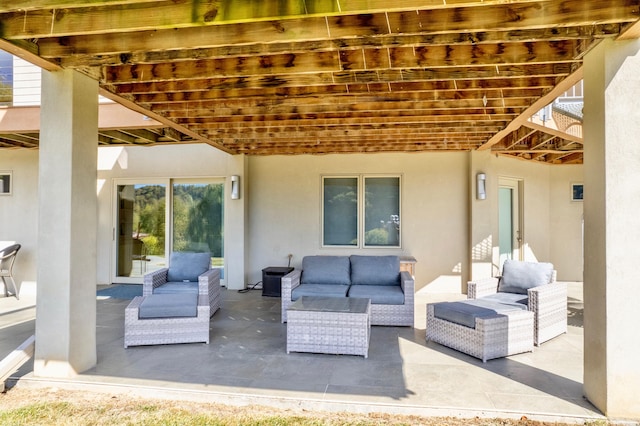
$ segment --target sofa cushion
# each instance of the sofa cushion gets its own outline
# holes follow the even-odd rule
[[[301,284],[318,284],[341,285],[348,285],[351,283],[350,278],[350,265],[349,258],[345,256],[304,256],[302,263],[302,267]]]
[[[508,305],[489,300],[485,298],[473,299],[455,302],[440,302],[434,304],[434,317],[475,329],[475,324],[476,318],[487,318],[502,314],[506,312],[513,312],[521,309],[512,305]]]
[[[198,294],[153,294],[144,298],[139,307],[138,315],[140,319],[162,318],[185,317],[197,317],[197,312]]]
[[[351,269],[351,283],[354,285],[375,285],[394,286],[400,284],[400,262],[398,256],[372,256],[350,255]]]
[[[301,284],[292,290],[292,302],[303,296],[328,297],[346,297],[349,287],[348,285],[334,284]]]
[[[527,290],[531,288],[550,283],[553,272],[553,266],[551,263],[537,262],[527,262],[511,260],[506,260],[503,266],[503,273],[499,283],[498,292],[505,292],[523,294],[527,294]]]
[[[178,252],[173,252],[170,257],[167,281],[198,281],[198,276],[210,269],[211,261],[211,257],[210,253]]]
[[[347,296],[357,298],[370,298],[371,304],[392,305],[404,305],[404,294],[400,286],[367,285],[351,285]]]
[[[153,294],[174,294],[178,293],[189,294],[198,294],[199,292],[198,282],[193,282],[169,282],[165,283],[160,286],[153,289]]]

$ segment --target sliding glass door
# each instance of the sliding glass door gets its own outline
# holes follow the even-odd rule
[[[117,181],[115,185],[115,224],[114,229],[115,263],[113,283],[141,283],[144,274],[167,266],[169,253],[173,251],[186,251],[211,252],[213,266],[223,268],[224,260],[223,202],[224,186],[223,180],[207,180],[166,179],[160,180]]]
[[[172,243],[173,251],[184,251],[207,252],[211,253],[213,266],[222,268],[224,252],[223,228],[224,218],[223,213],[224,207],[223,203],[224,187],[223,183],[200,183],[192,181],[175,181],[172,185],[173,200],[172,205],[172,224],[173,234]]]

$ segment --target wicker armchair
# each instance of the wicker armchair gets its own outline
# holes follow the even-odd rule
[[[171,255],[169,267],[161,269],[145,274],[143,280],[143,296],[154,294],[181,293],[195,292],[208,297],[210,309],[208,315],[212,316],[221,307],[221,300],[220,269],[210,267],[210,255],[206,253],[196,253],[176,252]]]
[[[14,244],[0,250],[0,277],[4,283],[5,291],[5,297],[8,297],[11,291],[16,299],[19,299],[19,289],[17,286],[13,277],[13,267],[17,254],[21,247],[21,244]]]
[[[477,299],[486,297],[495,298],[502,296],[516,296],[511,300],[522,299],[517,303],[526,303],[528,310],[534,312],[534,344],[537,346],[559,335],[567,332],[567,288],[565,283],[558,283],[556,280],[557,272],[551,268],[549,282],[528,288],[520,294],[507,292],[501,286],[503,277],[492,277],[468,282],[467,299]],[[503,270],[503,276],[509,272],[508,267],[532,266],[532,263],[526,262],[506,261]]]

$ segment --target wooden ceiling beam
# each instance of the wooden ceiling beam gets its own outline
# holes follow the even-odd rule
[[[530,117],[565,92],[571,88],[583,78],[583,69],[580,67],[568,77],[564,79],[551,91],[537,100],[516,119],[511,122],[505,129],[495,135],[482,145],[478,150],[483,150],[491,148],[494,145],[498,143],[505,137],[514,130],[527,123]]]
[[[375,49],[363,50],[359,52],[309,52],[297,54],[287,54],[248,58],[232,58],[153,64],[126,65],[115,67],[104,67],[103,83],[127,83],[161,81],[196,78],[261,76],[329,73],[385,70],[390,68],[404,71],[421,70],[425,68],[458,67],[468,63],[478,66],[499,66],[531,62],[544,63],[559,63],[572,62],[575,55],[579,55],[582,45],[574,41],[569,40],[557,42],[505,43],[498,45],[450,46],[438,46],[418,48],[396,48],[382,51]]]
[[[484,124],[480,125],[448,125],[448,123],[427,123],[391,124],[387,123],[379,124],[348,125],[341,126],[337,125],[327,126],[310,125],[302,126],[293,123],[289,125],[278,125],[274,122],[272,126],[256,127],[224,127],[202,126],[194,126],[194,128],[198,128],[221,135],[246,135],[254,137],[266,134],[274,135],[279,134],[297,134],[302,132],[310,134],[316,132],[325,132],[330,131],[338,133],[350,133],[358,131],[384,131],[421,132],[436,133],[440,132],[453,133],[463,133],[476,132],[481,133],[498,131],[501,126],[497,125]]]
[[[41,10],[61,9],[94,6],[109,6],[136,3],[151,3],[159,1],[157,0],[13,0],[1,3],[0,5],[0,13],[13,12],[19,12]]]
[[[300,128],[311,127],[327,128],[338,127],[345,127],[367,125],[373,126],[380,125],[386,125],[390,126],[399,125],[422,125],[432,127],[454,127],[459,126],[498,127],[503,128],[511,116],[502,116],[502,122],[495,117],[491,120],[481,120],[477,117],[451,116],[440,116],[436,119],[431,119],[420,116],[397,115],[390,117],[385,114],[377,116],[368,115],[363,117],[351,116],[348,121],[343,118],[328,118],[324,117],[306,118],[291,118],[271,116],[260,116],[247,117],[247,121],[239,120],[193,120],[191,125],[203,129],[230,129],[234,130],[251,129],[257,130],[284,127],[296,127]]]
[[[381,121],[394,121],[399,119],[420,120],[426,123],[438,123],[451,122],[460,123],[464,122],[475,123],[490,123],[503,124],[508,123],[518,116],[518,112],[487,114],[476,111],[467,111],[467,115],[459,111],[457,114],[443,112],[431,115],[425,115],[423,111],[403,111],[392,110],[388,111],[360,111],[350,112],[347,119],[343,113],[337,112],[302,114],[298,113],[290,114],[266,114],[250,116],[233,115],[221,117],[189,118],[190,125],[203,126],[217,126],[222,123],[241,124],[245,126],[251,126],[255,123],[262,123],[303,120],[340,120],[344,123],[370,120],[372,122]],[[175,119],[175,123],[179,124],[183,120]],[[171,121],[172,117],[167,117],[165,121]]]
[[[554,28],[548,28],[487,32],[424,33],[416,35],[378,35],[374,37],[319,40],[310,40],[266,43],[262,40],[257,40],[253,43],[236,45],[226,45],[211,47],[188,47],[192,44],[201,45],[203,39],[212,40],[211,34],[179,38],[184,45],[181,49],[149,50],[135,50],[134,48],[140,37],[128,44],[129,50],[123,50],[121,36],[114,39],[110,48],[109,39],[114,35],[108,34],[102,35],[92,43],[84,37],[77,40],[47,38],[40,41],[43,56],[55,60],[64,67],[119,65],[130,63],[160,63],[168,61],[186,61],[196,59],[215,59],[231,57],[245,57],[292,53],[361,49],[366,48],[386,49],[400,46],[421,47],[429,45],[452,45],[493,44],[509,42],[528,42],[536,40],[557,41],[569,39],[579,40],[614,36],[619,33],[624,24],[598,24],[585,27],[566,27],[561,32]],[[100,46],[100,51],[93,52],[85,47],[88,41],[90,46]],[[158,42],[158,33],[153,32],[154,41]],[[204,31],[201,27],[189,31]],[[188,43],[190,38],[197,39],[192,43]],[[223,34],[221,38],[226,39],[229,35]],[[170,33],[173,40],[177,34]],[[146,34],[139,34],[143,39]]]
[[[263,138],[267,137],[281,139],[322,138],[333,138],[340,139],[358,137],[369,137],[373,138],[381,136],[394,136],[403,138],[422,137],[434,137],[451,138],[475,136],[485,138],[489,135],[493,134],[496,130],[492,128],[479,128],[423,129],[401,128],[379,128],[377,129],[348,129],[314,130],[292,130],[283,129],[276,131],[259,132],[253,131],[245,132],[221,131],[213,129],[207,134],[211,137]]]
[[[513,105],[490,107],[483,107],[481,100],[475,105],[471,103],[454,105],[441,102],[392,102],[388,103],[383,102],[371,102],[364,104],[300,106],[276,106],[267,108],[259,107],[235,108],[219,108],[213,113],[206,117],[202,116],[200,118],[208,119],[235,116],[262,116],[266,114],[272,114],[291,117],[297,114],[306,114],[310,115],[325,114],[341,115],[347,121],[352,113],[368,113],[375,110],[376,115],[385,114],[409,113],[438,116],[443,115],[458,115],[463,116],[474,115],[480,118],[495,114],[519,114],[529,105],[524,102],[517,102]],[[178,122],[188,123],[192,119],[186,118]],[[153,112],[160,112],[152,108]]]
[[[122,84],[117,86],[117,91],[120,95],[139,94],[149,95],[158,94],[165,94],[172,97],[174,93],[187,93],[206,92],[207,97],[218,100],[231,98],[294,97],[298,96],[348,94],[354,95],[364,93],[386,95],[390,93],[406,93],[436,91],[442,92],[449,91],[459,92],[472,91],[534,89],[534,88],[551,89],[557,82],[557,75],[549,76],[511,77],[488,79],[448,80],[428,80],[377,83],[357,84],[330,84],[322,86],[274,87],[252,88],[237,87],[225,89],[214,88],[225,82],[219,79],[177,80],[163,82],[137,83]]]
[[[8,38],[34,39],[100,33],[115,33],[196,27],[212,28],[221,27],[220,22],[231,31],[227,34],[242,43],[251,43],[251,36],[276,42],[327,37],[329,33],[335,37],[361,37],[385,34],[421,34],[427,29],[432,32],[471,32],[491,30],[536,29],[552,23],[556,27],[587,26],[597,23],[635,22],[634,8],[638,5],[632,0],[611,0],[595,5],[579,0],[566,0],[561,3],[550,1],[531,1],[489,2],[458,5],[452,3],[435,6],[410,7],[403,1],[402,10],[394,10],[388,6],[377,11],[368,7],[351,10],[323,10],[313,14],[301,13],[288,14],[280,5],[278,13],[262,19],[254,19],[251,13],[247,18],[252,22],[235,24],[220,12],[221,0],[207,0],[198,2],[172,2],[160,1],[153,3],[130,2],[98,7],[56,8],[28,9],[3,13],[4,34]],[[236,2],[229,9],[251,8],[257,9],[255,4]],[[298,10],[305,3],[294,0]],[[325,0],[324,4],[338,5]],[[251,32],[245,29],[251,25]]]
[[[209,77],[188,79],[173,78],[162,81],[112,81],[102,86],[113,93],[118,93],[118,88],[123,84],[127,87],[133,84],[173,84],[206,81],[206,90],[263,89],[279,89],[293,87],[316,87],[321,88],[326,86],[345,85],[395,84],[400,87],[409,84],[419,82],[450,82],[455,89],[458,83],[483,86],[491,84],[482,82],[489,80],[500,80],[516,78],[561,78],[570,75],[579,64],[565,61],[561,63],[476,66],[401,70],[349,71],[288,75],[247,76],[213,78]],[[128,95],[127,90],[122,95]]]
[[[536,98],[545,94],[550,88],[529,87],[525,88],[507,88],[498,89],[452,90],[411,91],[387,92],[381,91],[331,94],[329,90],[324,93],[320,91],[306,95],[291,96],[287,95],[260,95],[241,97],[219,97],[219,91],[174,92],[143,94],[138,94],[133,97],[137,102],[148,105],[163,104],[169,105],[174,104],[186,105],[187,109],[199,108],[204,104],[208,105],[204,108],[211,109],[218,105],[222,107],[244,107],[248,106],[302,104],[306,105],[344,103],[365,103],[383,99],[387,102],[402,101],[423,101],[427,100],[452,101],[481,101],[490,104],[501,99],[528,98]]]

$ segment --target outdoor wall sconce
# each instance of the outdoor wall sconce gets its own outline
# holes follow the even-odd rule
[[[240,177],[237,175],[232,175],[231,178],[231,199],[236,200],[240,198]]]
[[[478,200],[482,200],[486,199],[486,174],[482,173],[478,173],[476,176],[476,185],[477,183],[476,192],[476,197]]]

